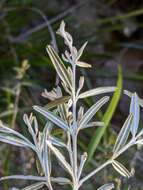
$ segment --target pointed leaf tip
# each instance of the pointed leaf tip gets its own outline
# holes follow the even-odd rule
[[[61,118],[45,108],[40,106],[33,106],[33,109],[40,113],[56,125],[60,127],[61,128],[66,131],[70,129],[69,128],[67,124],[67,123],[64,122]]]

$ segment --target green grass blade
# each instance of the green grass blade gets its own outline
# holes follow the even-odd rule
[[[101,139],[105,132],[107,127],[109,124],[112,118],[117,106],[121,95],[122,87],[123,80],[122,79],[122,70],[120,64],[118,67],[118,75],[117,88],[119,88],[115,91],[111,101],[103,117],[102,122],[106,123],[105,124],[103,127],[99,127],[95,132],[93,135],[93,136],[89,144],[88,149],[88,158],[87,162],[91,161],[92,158],[95,151],[101,140]]]

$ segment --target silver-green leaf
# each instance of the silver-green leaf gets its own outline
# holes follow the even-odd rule
[[[52,145],[50,141],[47,141],[47,144],[48,146],[55,155],[60,162],[63,166],[69,173],[72,177],[73,176],[73,172],[71,167],[68,162],[67,162],[65,158],[62,154],[57,148]]]
[[[114,188],[115,187],[113,183],[110,183],[106,184],[97,189],[98,190],[110,190]]]
[[[113,150],[113,154],[115,154],[125,145],[129,135],[130,131],[131,124],[133,117],[132,113],[130,114],[129,115],[126,120],[118,136],[115,144]]]
[[[113,160],[112,165],[116,171],[120,174],[125,177],[129,177],[127,178],[131,177],[131,174],[120,162]]]
[[[70,89],[72,89],[72,83],[66,68],[63,63],[62,61],[54,49],[49,45],[48,44],[47,48],[46,48],[50,58],[57,72],[63,83],[67,83],[66,84]]]
[[[124,90],[124,94],[131,98],[133,94],[133,93],[127,90]],[[140,106],[143,108],[143,100],[139,97],[138,96],[138,101]]]
[[[33,106],[33,109],[40,113],[56,125],[65,130],[65,131],[69,130],[69,127],[68,126],[61,118],[54,114],[50,111],[43,107],[39,106]]]
[[[107,101],[108,103],[109,97],[106,96],[102,98],[98,101],[92,106],[91,105],[91,109],[90,107],[89,109],[83,116],[79,123],[79,129],[85,128],[88,123],[96,113],[98,110],[99,112],[100,107],[101,108]]]
[[[137,94],[135,92],[133,95],[132,93],[131,102],[130,109],[130,113],[132,113],[134,117],[133,118],[131,125],[131,132],[134,138],[136,134],[138,129],[139,124],[140,112],[140,108]]]
[[[78,97],[79,99],[86,98],[88,97],[97,95],[107,93],[113,92],[118,88],[114,87],[99,87],[94,89],[81,93]]]

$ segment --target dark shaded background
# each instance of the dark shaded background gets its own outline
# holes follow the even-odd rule
[[[143,13],[143,1],[141,0],[54,0],[0,0],[0,118],[11,126],[25,134],[24,127],[22,123],[22,116],[24,112],[30,112],[33,104],[45,105],[48,101],[41,97],[43,89],[51,90],[53,86],[57,84],[55,71],[48,57],[45,49],[46,45],[54,41],[54,46],[58,45],[58,50],[61,54],[64,47],[63,42],[55,33],[63,19],[67,24],[67,29],[73,36],[75,45],[79,48],[85,41],[88,41],[88,45],[83,56],[83,60],[92,64],[92,68],[85,73],[84,68],[78,71],[86,76],[86,87],[91,88],[97,86],[115,85],[117,80],[117,65],[121,64],[123,71],[124,83],[124,89],[135,91],[142,97],[143,93],[142,83],[143,81]],[[84,189],[92,190],[108,181],[114,181],[118,189],[143,190],[142,174],[143,170],[142,164],[143,160],[142,151],[140,147],[139,150],[131,149],[128,154],[123,157],[125,163],[129,166],[136,168],[135,178],[128,180],[121,178],[111,169],[105,170],[86,184]],[[32,174],[36,172],[34,161],[34,155],[27,151],[16,148],[9,148],[9,146],[4,144],[0,144],[0,176],[19,173],[24,174]],[[129,102],[123,95],[112,120],[110,129],[106,132],[105,136],[99,148],[100,151],[95,155],[95,161],[91,164],[91,168],[108,156],[108,152],[110,152],[117,132],[122,125],[124,120],[127,115]],[[21,68],[22,60],[28,60],[30,67],[22,79],[17,78],[17,70]],[[79,143],[81,149],[86,151],[86,145],[92,135],[92,130],[82,134]],[[0,186],[0,190],[7,190],[11,186],[15,187],[15,184],[20,187],[26,184],[26,182],[7,182]],[[88,104],[92,104],[93,99]],[[19,89],[19,81],[21,85]],[[130,157],[131,162],[128,161]]]

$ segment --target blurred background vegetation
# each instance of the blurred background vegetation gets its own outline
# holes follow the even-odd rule
[[[127,89],[131,91],[136,91],[142,98],[143,94],[143,29],[143,0],[43,0],[0,0],[0,119],[7,123],[11,127],[26,134],[22,118],[24,112],[30,113],[34,104],[42,105],[46,105],[47,101],[41,95],[44,89],[51,90],[53,86],[56,86],[59,82],[54,69],[48,57],[45,49],[46,45],[52,43],[60,54],[64,48],[63,41],[57,36],[55,36],[55,32],[58,28],[62,19],[67,23],[67,30],[72,34],[75,41],[75,45],[79,48],[87,40],[88,44],[82,59],[91,64],[92,68],[85,72],[84,68],[78,71],[85,76],[86,88],[91,88],[99,86],[118,85],[119,91],[114,96],[110,105],[109,105],[105,114],[101,112],[97,116],[104,120],[108,127],[101,131],[99,128],[88,130],[81,134],[78,144],[81,151],[87,151],[90,155],[90,160],[87,165],[86,172],[97,166],[110,156],[111,149],[115,141],[115,138],[127,115],[129,106],[129,100],[121,93],[122,89]],[[84,189],[92,190],[109,181],[114,182],[117,190],[143,190],[143,178],[142,174],[143,170],[143,155],[142,148],[138,146],[138,150],[132,149],[122,158],[126,166],[136,170],[134,178],[128,180],[121,177],[110,168],[106,169],[86,183]],[[1,143],[0,146],[0,176],[15,174],[32,174],[37,172],[35,166],[35,158],[32,152],[9,146]],[[20,187],[27,185],[25,181],[11,181],[0,184],[0,190],[7,190],[11,187],[19,186]],[[97,99],[87,99],[84,103],[85,107],[90,105]],[[55,134],[62,137],[61,132],[56,130]],[[42,127],[43,120],[38,119]],[[97,139],[98,135],[102,138]],[[27,61],[30,66],[27,66]]]

